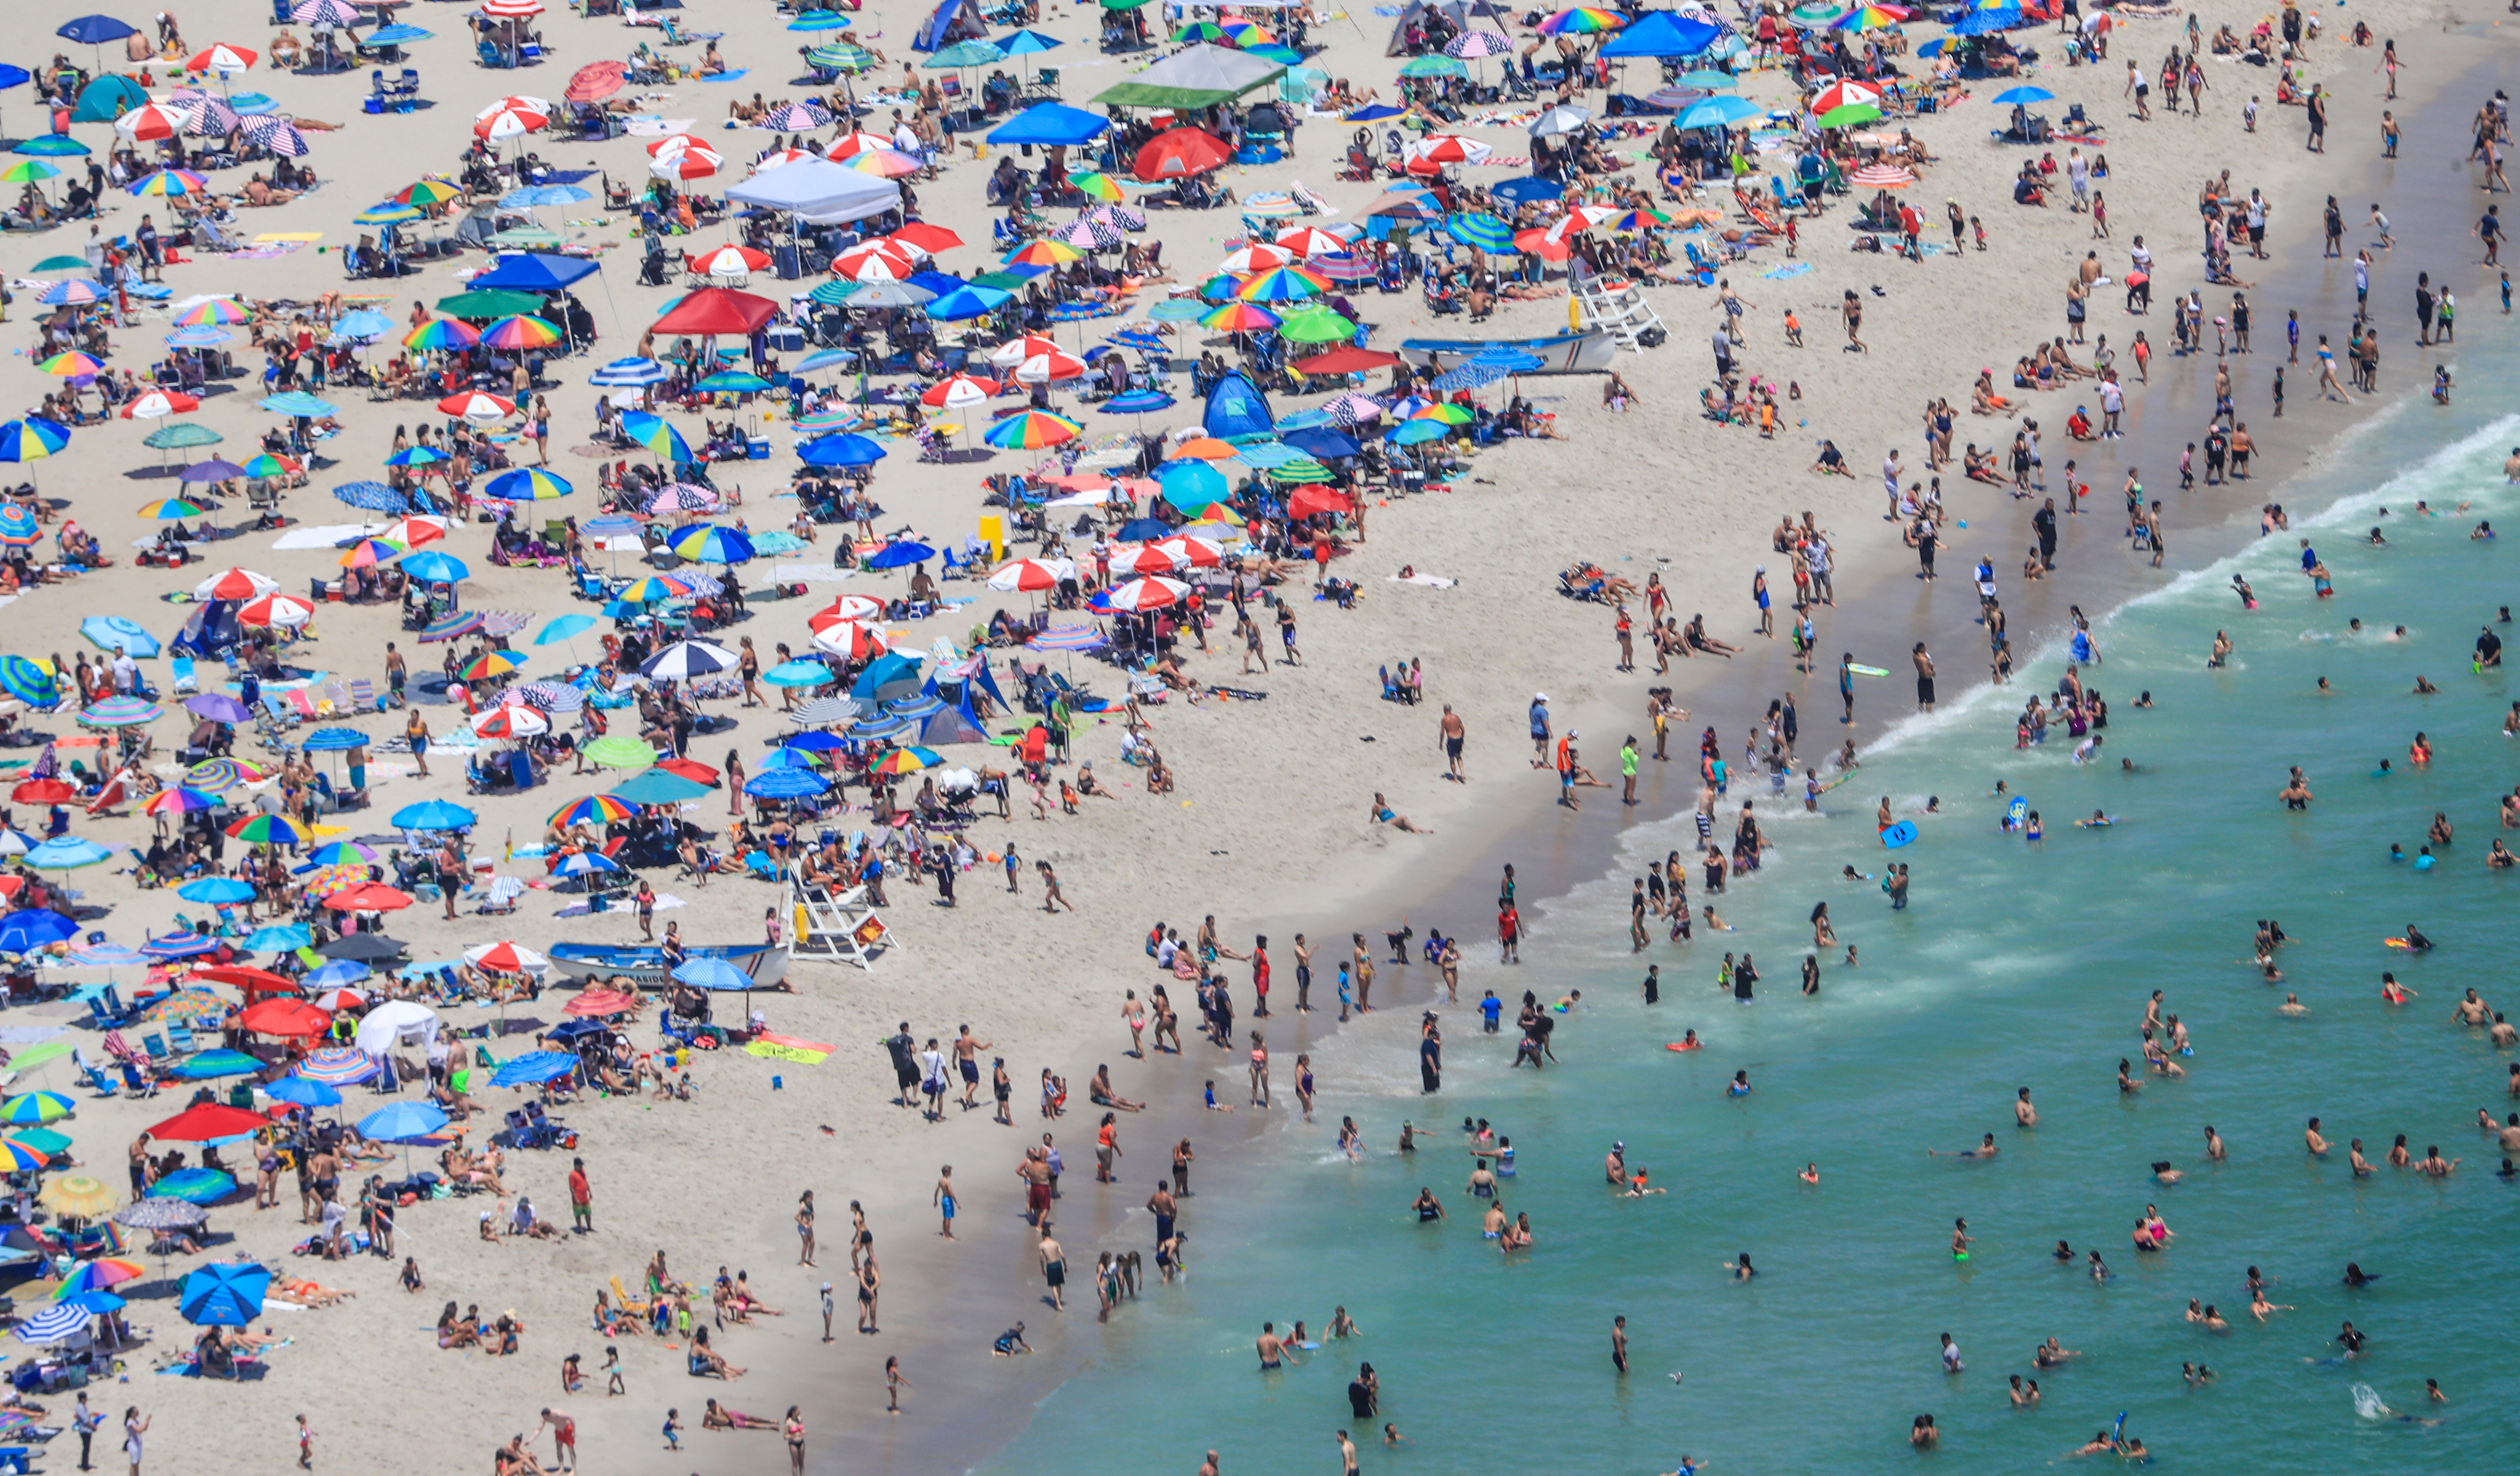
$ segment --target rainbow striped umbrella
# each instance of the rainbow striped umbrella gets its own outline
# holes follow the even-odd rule
[[[358,1050],[349,1048],[335,1048],[312,1051],[301,1060],[293,1074],[304,1079],[332,1086],[353,1085],[375,1076],[381,1067],[377,1061]]]
[[[368,846],[354,842],[334,842],[308,852],[308,861],[319,866],[360,866],[375,861],[379,854]]]
[[[210,515],[215,509],[185,498],[178,497],[159,500],[144,505],[137,514],[143,520],[177,520]]]
[[[344,568],[368,568],[386,562],[408,552],[405,546],[390,540],[370,538],[360,540],[343,553],[338,562]]]
[[[555,813],[548,822],[548,826],[557,827],[584,824],[601,825],[632,819],[637,813],[633,807],[603,793],[580,799]]]
[[[30,547],[41,541],[40,525],[34,513],[29,509],[13,505],[0,509],[0,546],[17,547]]]
[[[461,667],[459,673],[463,680],[472,682],[510,674],[522,668],[522,661],[511,653],[494,649],[486,652]]]
[[[1000,449],[1016,450],[1036,450],[1055,446],[1075,438],[1083,432],[1081,425],[1058,416],[1039,411],[1026,410],[998,422],[982,435],[987,443]]]
[[[204,176],[187,169],[161,169],[143,178],[129,187],[129,193],[136,197],[159,197],[178,198],[200,193],[207,187],[208,182]]]
[[[279,815],[256,815],[242,820],[227,829],[228,836],[252,844],[283,845],[301,845],[311,836],[307,828]]]
[[[545,471],[531,468],[522,468],[502,472],[489,481],[484,490],[486,496],[506,501],[530,501],[553,500],[572,492],[569,482]]]
[[[221,757],[203,761],[188,770],[182,780],[183,786],[208,793],[220,793],[248,784],[266,782],[271,776],[255,764],[230,757]]]
[[[481,332],[479,341],[494,348],[526,349],[549,347],[562,341],[562,334],[557,327],[539,317],[520,315],[499,319]]]
[[[1589,33],[1621,28],[1628,23],[1626,17],[1616,12],[1587,7],[1576,7],[1555,13],[1543,20],[1538,28],[1541,34]]]
[[[1200,317],[1197,321],[1204,326],[1235,332],[1260,331],[1277,328],[1282,321],[1278,315],[1254,304],[1238,300],[1229,302]]]
[[[1318,295],[1328,288],[1328,280],[1299,267],[1283,266],[1252,275],[1235,289],[1234,297],[1248,302],[1294,301],[1306,300]]]
[[[69,1115],[75,1110],[76,1103],[69,1097],[60,1093],[36,1091],[11,1097],[0,1108],[0,1121],[15,1125],[40,1126]]]
[[[1873,5],[1863,5],[1830,22],[1830,28],[1853,31],[1867,30],[1901,23],[1910,18],[1904,13]]]
[[[94,376],[104,371],[106,365],[102,361],[82,352],[68,351],[43,359],[36,366],[40,373],[63,378]]]
[[[1067,175],[1068,186],[1091,198],[1108,202],[1121,202],[1125,196],[1119,183],[1106,173],[1092,171]]]
[[[132,1260],[112,1257],[103,1257],[81,1263],[63,1278],[55,1293],[57,1301],[145,1277],[148,1274],[145,1266]]]
[[[177,327],[219,326],[236,326],[250,322],[252,310],[241,302],[225,297],[212,297],[191,306],[176,314],[173,320]]]
[[[1084,253],[1063,243],[1046,239],[1037,239],[1010,253],[1004,260],[1011,265],[1058,266],[1080,259]]]
[[[258,455],[244,464],[242,469],[247,477],[272,479],[293,474],[302,469],[289,459],[266,452]]]
[[[457,187],[440,180],[423,179],[390,198],[393,201],[418,207],[430,206],[458,199],[462,192]]]
[[[693,593],[692,587],[682,581],[662,576],[651,575],[637,581],[620,592],[615,598],[623,604],[642,604],[691,597]]]
[[[141,806],[142,813],[154,816],[196,812],[218,807],[222,802],[219,796],[192,787],[180,785],[162,790]]]
[[[437,318],[426,323],[405,335],[401,342],[408,347],[426,350],[450,350],[470,347],[480,340],[480,335],[460,321],[446,318]]]

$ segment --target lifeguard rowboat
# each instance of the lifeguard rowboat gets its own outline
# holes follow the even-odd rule
[[[1544,366],[1534,374],[1603,372],[1613,365],[1617,346],[1608,335],[1597,331],[1534,338],[1498,340],[1413,338],[1402,341],[1397,352],[1410,363],[1441,373],[1484,352],[1508,349],[1540,358]]]
[[[561,943],[547,951],[555,969],[573,982],[602,984],[621,975],[648,989],[662,988],[669,974],[662,950],[656,947]],[[765,989],[781,984],[788,960],[788,948],[768,945],[742,946],[693,946],[686,950],[688,958],[717,958],[747,974]]]

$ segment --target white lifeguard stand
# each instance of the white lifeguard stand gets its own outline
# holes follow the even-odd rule
[[[818,884],[809,885],[791,872],[789,879],[791,922],[790,958],[824,959],[853,963],[871,973],[877,955],[900,948],[868,899],[864,885],[838,890]]]
[[[1606,334],[1614,343],[1633,352],[1642,353],[1642,334],[1664,326],[1645,296],[1642,285],[1633,280],[1607,278],[1586,274],[1572,278],[1571,290],[1579,320],[1575,327]]]

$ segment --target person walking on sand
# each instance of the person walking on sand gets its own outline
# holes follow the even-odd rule
[[[592,1233],[591,1186],[582,1156],[572,1159],[572,1167],[567,1179],[568,1191],[570,1195],[573,1232]]]
[[[127,1407],[123,1420],[125,1432],[124,1449],[128,1459],[130,1476],[141,1476],[145,1444],[144,1437],[151,1424],[151,1418],[142,1416],[136,1407]]]
[[[1064,898],[1056,874],[1048,861],[1036,861],[1035,868],[1045,891],[1045,912],[1056,914],[1062,905],[1071,913],[1076,911],[1073,905]]]
[[[1465,726],[1450,703],[1445,703],[1439,723],[1439,744],[1445,754],[1448,767],[1446,778],[1454,783],[1467,783],[1462,760],[1465,738]]]

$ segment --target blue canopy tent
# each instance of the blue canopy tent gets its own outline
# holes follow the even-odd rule
[[[1003,146],[1023,145],[1082,145],[1100,136],[1111,126],[1108,118],[1056,103],[1040,103],[1016,114],[986,135],[989,143]]]
[[[595,260],[543,253],[501,254],[491,267],[466,284],[468,291],[506,290],[529,291],[560,291],[601,270]]]
[[[1207,435],[1228,441],[1239,436],[1265,436],[1271,433],[1275,419],[1266,397],[1246,376],[1238,372],[1225,375],[1209,392],[1202,423]]]
[[[1655,10],[1627,27],[1601,47],[1598,55],[1605,59],[1638,58],[1661,59],[1692,57],[1706,51],[1724,34],[1723,27],[1710,22]]]
[[[987,29],[975,0],[944,0],[914,33],[913,50],[933,53],[961,40],[985,38]]]

